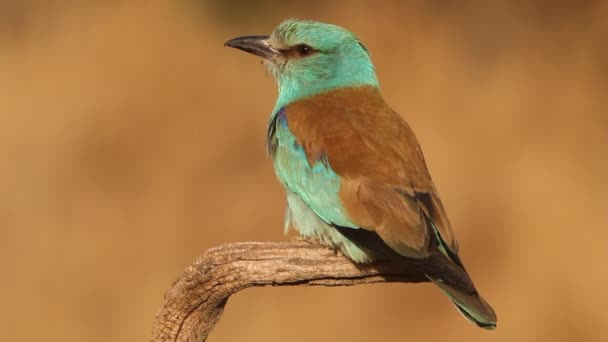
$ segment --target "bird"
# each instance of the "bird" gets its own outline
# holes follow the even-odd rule
[[[496,328],[497,318],[491,306],[481,297],[458,255],[459,247],[445,210],[429,172],[420,146],[412,130],[403,118],[387,105],[381,93],[379,83],[369,50],[355,34],[340,26],[316,21],[291,18],[282,22],[268,35],[242,36],[227,41],[224,45],[259,56],[278,83],[278,97],[270,117],[266,140],[268,155],[272,158],[276,176],[285,188],[287,200],[284,228],[297,230],[301,236],[318,241],[339,251],[355,263],[365,264],[388,259],[402,263],[417,262],[421,264],[425,277],[444,292],[464,317],[483,328],[492,329]]]

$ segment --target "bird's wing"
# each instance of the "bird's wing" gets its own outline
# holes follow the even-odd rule
[[[299,195],[322,220],[334,225],[375,231],[387,245],[400,254],[409,257],[425,257],[428,252],[428,242],[434,230],[451,251],[457,254],[457,245],[442,205],[430,177],[419,145],[412,131],[405,121],[385,104],[377,89],[360,87],[336,90],[292,103],[281,110],[271,128],[270,150],[274,156],[278,174],[289,190]],[[432,223],[432,230],[427,225],[428,221]]]

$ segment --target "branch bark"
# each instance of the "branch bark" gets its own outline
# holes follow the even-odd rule
[[[195,342],[205,341],[213,328],[220,318],[227,300],[233,294],[251,286],[289,286],[302,285],[345,286],[383,282],[421,282],[426,281],[419,264],[414,261],[410,264],[380,263],[365,265],[354,264],[347,258],[324,246],[302,240],[286,243],[265,243],[253,242],[228,244],[210,249],[197,258],[176,280],[165,295],[164,302],[157,314],[152,336],[152,342],[180,341]]]

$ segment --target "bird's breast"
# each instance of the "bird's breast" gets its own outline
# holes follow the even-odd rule
[[[341,179],[332,169],[330,165],[320,162],[310,165],[303,147],[299,145],[295,136],[290,132],[285,115],[279,112],[271,125],[272,137],[269,144],[276,174],[278,178],[288,191],[297,195],[312,208],[316,208],[315,213],[326,222],[342,226],[354,228],[358,227],[348,219],[346,213],[339,196]]]

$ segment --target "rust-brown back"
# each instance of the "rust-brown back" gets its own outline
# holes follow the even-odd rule
[[[431,179],[419,144],[409,125],[385,103],[378,89],[370,86],[341,88],[292,103],[286,107],[287,124],[297,143],[303,147],[310,165],[320,162],[327,163],[341,179],[339,195],[351,221],[365,229],[376,231],[389,246],[402,255],[410,257],[425,257],[428,253],[430,235],[424,216],[431,220],[450,249],[457,254],[458,247],[443,206]]]

